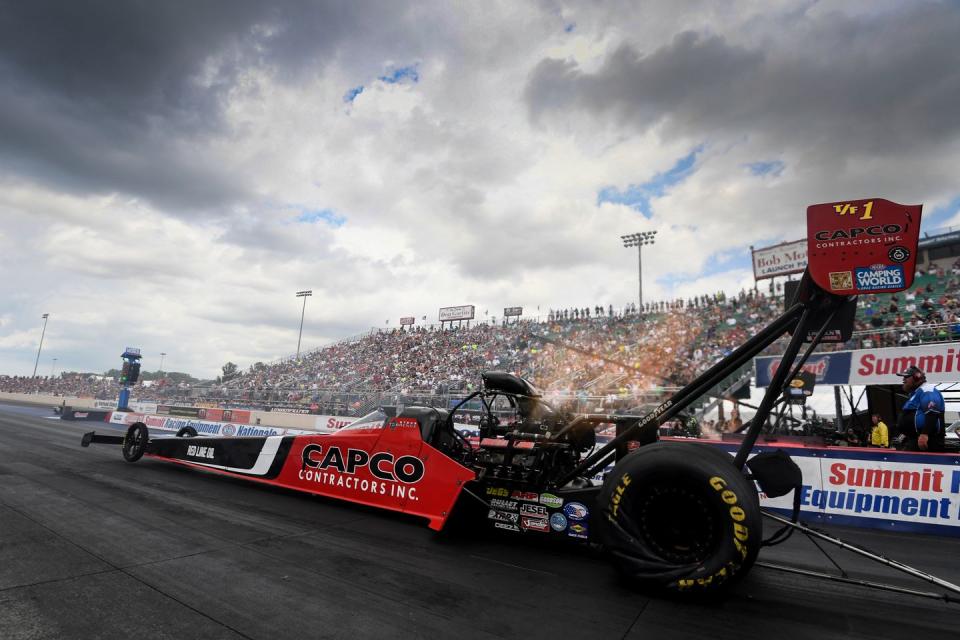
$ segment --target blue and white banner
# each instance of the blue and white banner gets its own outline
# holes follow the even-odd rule
[[[960,382],[960,342],[941,342],[914,346],[857,350],[812,354],[803,369],[815,373],[817,384],[838,385],[870,385],[899,384],[903,381],[897,374],[915,365],[926,373],[927,381],[934,384]],[[757,387],[767,387],[780,362],[780,356],[755,357],[755,375]]]
[[[817,384],[842,385],[849,384],[852,352],[848,351],[812,354],[804,365],[803,370],[815,374]],[[780,356],[755,358],[755,378],[757,387],[768,387],[770,382],[780,363]]]
[[[841,447],[781,447],[802,470],[801,519],[805,521],[955,536],[960,536],[960,455],[917,453]],[[786,511],[792,511],[793,497],[791,493],[780,498],[768,498],[761,493],[761,506]],[[713,443],[704,446],[718,446],[732,454],[737,450],[737,444]],[[778,448],[765,444],[754,448],[754,454]]]

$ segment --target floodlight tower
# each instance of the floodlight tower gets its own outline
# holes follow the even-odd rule
[[[312,290],[304,290],[296,293],[296,297],[303,297],[303,306],[302,310],[300,328],[298,338],[298,343],[296,355],[296,359],[299,359],[300,347],[301,346],[302,332],[305,310],[306,298],[312,296]]]
[[[41,337],[32,377],[36,379],[36,373],[39,361],[47,323],[49,317],[49,313],[45,313],[41,316],[44,321],[43,326]]]
[[[638,293],[639,307],[641,311],[643,306],[642,297],[642,246],[654,244],[657,231],[640,232],[621,236],[622,241],[625,248],[637,247],[638,251]]]

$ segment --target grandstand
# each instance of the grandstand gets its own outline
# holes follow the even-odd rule
[[[683,385],[735,348],[777,315],[784,307],[783,297],[756,290],[729,297],[720,294],[646,304],[642,312],[634,305],[620,310],[598,305],[591,308],[551,310],[546,317],[501,324],[483,322],[467,327],[423,327],[370,331],[301,355],[257,365],[223,383],[192,386],[162,383],[134,388],[134,397],[168,402],[187,399],[213,401],[230,406],[307,406],[320,413],[355,415],[384,400],[445,404],[452,398],[472,391],[484,369],[505,369],[532,379],[556,402],[577,401],[579,408],[597,411],[633,406],[654,400],[659,394]],[[960,339],[960,260],[950,255],[939,260],[926,260],[910,292],[860,296],[855,334],[849,344],[821,346],[821,350],[897,346]],[[114,398],[116,382],[99,376],[66,374],[56,378],[0,377],[0,391]],[[744,370],[728,383],[741,385],[749,372]],[[783,342],[774,345],[767,351],[775,354]]]

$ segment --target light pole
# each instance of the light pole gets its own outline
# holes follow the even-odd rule
[[[637,247],[638,251],[638,289],[639,309],[641,313],[643,307],[642,296],[642,246],[654,244],[657,231],[640,232],[621,236],[625,248]]]
[[[312,290],[304,290],[296,293],[296,297],[303,297],[303,306],[302,310],[300,328],[298,338],[298,343],[297,348],[296,359],[299,359],[300,347],[301,346],[302,332],[305,310],[306,298],[312,296]]]
[[[56,357],[52,359],[51,373],[50,377],[53,378],[56,364],[56,363],[58,359]]]
[[[38,365],[42,348],[42,345],[45,334],[45,328],[46,328],[49,315],[48,313],[45,313],[41,316],[44,320],[40,343],[38,348],[38,352],[33,372],[33,376],[35,379]]]
[[[163,367],[164,359],[167,354],[165,352],[161,352],[161,359],[160,363],[159,372],[161,379],[163,376]]]

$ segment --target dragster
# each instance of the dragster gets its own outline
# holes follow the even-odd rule
[[[144,456],[205,471],[423,517],[434,531],[445,529],[455,511],[499,531],[599,546],[629,582],[647,591],[697,598],[722,596],[751,570],[763,545],[779,544],[795,530],[837,544],[940,587],[946,593],[930,593],[862,581],[858,585],[951,600],[960,592],[958,586],[847,543],[798,523],[801,470],[783,451],[750,456],[759,433],[774,407],[789,400],[791,384],[818,343],[848,341],[860,292],[893,292],[910,288],[914,277],[921,208],[872,199],[815,205],[808,208],[808,263],[792,305],[779,317],[646,415],[568,414],[554,409],[531,382],[510,373],[493,371],[482,374],[483,386],[449,410],[426,407],[378,410],[333,433],[254,437],[152,437],[143,421],[131,424],[124,436],[86,433],[81,443],[120,444],[124,459],[133,463]],[[734,457],[702,443],[658,441],[658,426],[674,417],[733,372],[786,334],[791,335],[771,382]],[[453,427],[457,412],[470,402],[482,407],[478,444],[472,444]],[[795,494],[792,519],[760,510],[758,490],[771,497]],[[597,447],[596,428],[613,424],[618,435]],[[767,516],[783,526],[777,533],[763,541],[762,518]],[[850,582],[850,578],[769,564],[772,568]],[[517,419],[501,422],[497,408],[509,407]],[[612,461],[615,465],[601,483],[595,479]]]

